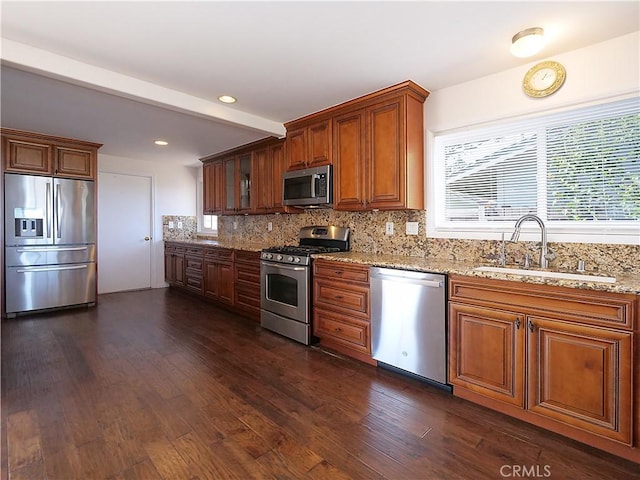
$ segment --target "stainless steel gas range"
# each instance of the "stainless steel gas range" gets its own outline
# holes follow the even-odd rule
[[[312,254],[349,251],[349,228],[332,226],[310,226],[300,229],[298,246],[278,246],[262,250],[261,257],[261,326],[275,332],[307,345],[312,343],[311,313],[312,295]]]

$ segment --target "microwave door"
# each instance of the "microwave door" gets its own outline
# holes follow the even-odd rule
[[[26,245],[47,245],[53,243],[52,219],[53,197],[53,186],[51,178],[40,176],[13,174],[6,173],[4,180],[5,199],[4,210],[5,245],[9,246]]]
[[[90,181],[69,179],[63,179],[55,178],[53,188],[53,205],[54,243],[59,245],[78,244],[92,244],[96,242],[96,226],[94,192],[94,182]]]

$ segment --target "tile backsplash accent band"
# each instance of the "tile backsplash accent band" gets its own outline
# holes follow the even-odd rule
[[[345,212],[328,209],[317,209],[295,214],[240,216],[219,216],[218,232],[220,240],[229,241],[240,237],[268,245],[293,245],[298,243],[298,234],[301,227],[313,225],[333,225],[346,226],[351,229],[351,250],[355,252],[405,255],[472,262],[487,264],[500,253],[500,241],[434,238],[426,238],[426,211]],[[574,270],[579,259],[585,261],[587,271],[610,273],[623,272],[640,274],[640,247],[635,245],[568,243],[552,243],[548,245],[558,257],[550,264],[553,268]],[[523,242],[507,243],[508,264],[520,263],[527,252],[536,264],[539,251],[537,242]],[[418,222],[418,235],[406,235],[405,222]],[[394,235],[385,235],[386,222],[394,222]],[[273,224],[273,231],[268,231],[268,222]]]

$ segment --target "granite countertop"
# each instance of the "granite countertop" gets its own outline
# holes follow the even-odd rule
[[[261,251],[264,248],[271,246],[265,244],[239,240],[230,241],[226,241],[203,239],[184,239],[180,240],[164,240],[165,243],[169,243],[189,245],[208,246],[238,250],[257,252]]]
[[[636,275],[620,273],[612,274],[616,279],[615,283],[592,282],[551,278],[547,278],[492,272],[477,271],[473,269],[481,265],[458,261],[449,261],[437,259],[399,255],[374,254],[351,252],[324,254],[313,255],[313,257],[349,263],[436,273],[465,275],[503,280],[518,281],[526,283],[541,284],[565,287],[587,289],[620,293],[640,294],[640,277]]]

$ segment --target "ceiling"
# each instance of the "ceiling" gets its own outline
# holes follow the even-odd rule
[[[640,1],[540,2],[427,1],[397,2],[201,2],[0,2],[1,13],[1,126],[40,132],[103,143],[102,154],[186,165],[199,165],[198,159],[269,135],[284,135],[283,123],[410,78],[431,92],[640,30]],[[544,51],[529,59],[517,59],[508,52],[512,35],[531,26],[544,27],[548,40]],[[216,100],[222,94],[235,95],[239,102],[227,107]],[[152,143],[157,137],[169,141],[168,147],[157,147]]]

